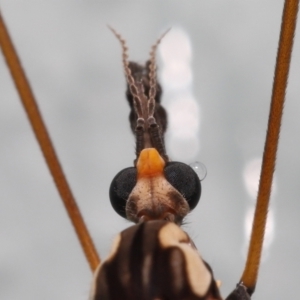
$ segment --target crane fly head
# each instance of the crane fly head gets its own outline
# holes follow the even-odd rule
[[[201,192],[201,183],[195,171],[189,166],[180,162],[167,162],[163,159],[155,148],[148,148],[141,151],[135,167],[131,167],[124,169],[118,173],[112,181],[109,192],[111,204],[118,214],[136,223],[143,221],[154,220],[167,220],[180,224],[189,211],[195,208],[200,198]]]

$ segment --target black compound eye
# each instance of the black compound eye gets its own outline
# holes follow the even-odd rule
[[[126,213],[125,209],[128,198],[133,189],[136,184],[137,180],[137,172],[136,168],[132,167],[131,167],[124,169],[117,174],[112,181],[110,186],[109,193],[110,201],[112,206],[117,213],[121,216],[125,218],[126,218]]]
[[[201,184],[199,178],[194,170],[190,166],[180,162],[169,162],[164,170],[166,179],[173,187],[177,189],[180,194],[182,194],[188,203],[191,210],[195,208],[199,201],[201,194]]]

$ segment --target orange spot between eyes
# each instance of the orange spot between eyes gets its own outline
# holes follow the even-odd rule
[[[165,163],[163,159],[155,148],[147,148],[142,150],[139,156],[136,167],[137,167],[138,178],[154,176],[159,174],[163,174],[163,170],[165,165]]]

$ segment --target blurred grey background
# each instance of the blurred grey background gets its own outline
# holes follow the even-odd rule
[[[0,0],[0,7],[29,78],[65,171],[101,257],[106,257],[115,234],[131,225],[113,211],[109,203],[108,190],[112,178],[119,170],[132,164],[134,157],[134,139],[130,132],[127,118],[129,109],[124,96],[125,84],[121,62],[120,46],[106,25],[110,24],[120,32],[128,42],[130,59],[141,62],[147,60],[150,47],[161,33],[169,27],[181,28],[190,38],[192,50],[193,93],[199,104],[200,114],[200,150],[190,163],[197,160],[206,165],[208,176],[202,183],[203,191],[199,206],[188,216],[184,228],[193,238],[202,255],[212,265],[216,277],[222,281],[222,292],[224,297],[233,289],[241,274],[245,259],[245,217],[254,204],[245,184],[245,168],[262,154],[282,11],[283,1],[182,1],[176,0],[154,1],[34,1]],[[0,262],[0,300],[28,299],[87,299],[92,275],[45,164],[1,54],[0,63]],[[298,24],[276,169],[276,190],[272,199],[273,237],[265,254],[254,299],[294,299],[300,276],[300,212],[299,189],[300,167],[299,145],[300,83],[300,41]]]

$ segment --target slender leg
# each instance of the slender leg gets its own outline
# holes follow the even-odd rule
[[[276,63],[270,112],[267,133],[265,144],[259,188],[253,224],[251,237],[246,265],[242,276],[237,288],[227,299],[245,299],[243,298],[234,298],[237,293],[245,287],[250,297],[253,293],[256,285],[259,268],[267,217],[272,182],[275,166],[276,156],[279,138],[280,128],[288,76],[294,36],[295,32],[298,9],[299,4],[299,0],[286,0],[284,6],[279,44]]]
[[[100,263],[100,259],[95,248],[92,240],[80,212],[76,202],[63,171],[53,146],[42,117],[40,113],[29,83],[24,72],[5,25],[0,12],[0,45],[17,89],[21,100],[40,146],[49,169],[73,225],[86,257],[92,270],[94,271]]]

